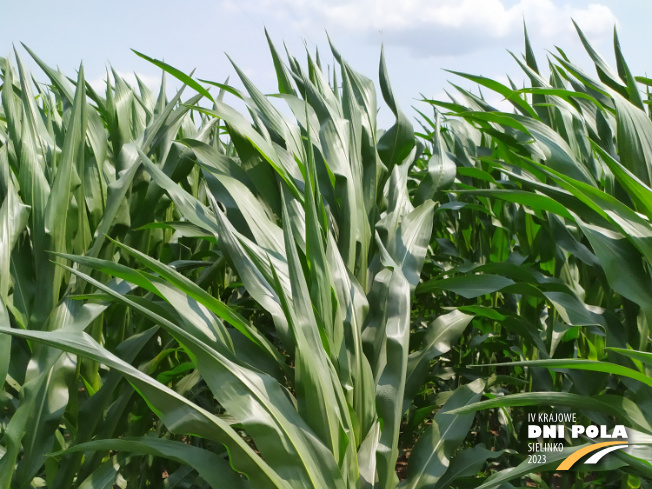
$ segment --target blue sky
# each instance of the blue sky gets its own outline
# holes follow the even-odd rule
[[[27,57],[19,42],[25,43],[47,62],[72,76],[83,59],[87,78],[97,85],[101,84],[108,63],[127,78],[135,71],[149,84],[157,85],[160,71],[131,52],[133,48],[188,72],[195,68],[198,78],[223,81],[228,77],[237,86],[235,73],[224,53],[229,55],[264,92],[276,91],[273,67],[268,51],[263,28],[267,28],[279,48],[284,41],[292,54],[301,59],[305,42],[312,50],[318,46],[323,64],[332,63],[325,32],[329,33],[335,44],[354,68],[376,81],[380,48],[384,44],[390,78],[402,109],[411,115],[420,95],[442,97],[448,80],[470,87],[443,68],[482,75],[506,81],[506,74],[520,80],[518,68],[507,51],[523,52],[522,23],[524,18],[541,65],[545,65],[545,57],[557,44],[579,64],[589,64],[574,32],[571,17],[575,19],[606,58],[612,60],[612,36],[614,23],[618,26],[620,40],[627,59],[636,75],[652,74],[652,63],[647,46],[652,45],[652,30],[649,25],[652,12],[652,3],[647,0],[594,1],[522,0],[333,0],[329,3],[313,0],[187,0],[183,2],[144,0],[101,2],[27,0],[14,2],[0,0],[0,16],[3,26],[0,32],[0,56],[10,55],[14,43],[22,56]],[[389,122],[387,110],[379,120]]]

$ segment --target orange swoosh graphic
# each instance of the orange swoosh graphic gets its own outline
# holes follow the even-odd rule
[[[568,470],[580,459],[587,454],[605,447],[616,445],[626,445],[628,442],[618,441],[613,441],[611,442],[604,442],[595,444],[578,450],[573,453],[563,460],[556,470]]]

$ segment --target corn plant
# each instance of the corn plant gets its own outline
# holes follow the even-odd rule
[[[138,229],[154,221],[166,222],[172,208],[158,187],[148,186],[147,175],[138,172],[138,148],[146,153],[172,175],[188,175],[192,169],[189,152],[173,139],[185,136],[204,137],[189,117],[189,106],[197,102],[199,95],[180,104],[181,91],[168,103],[164,82],[157,99],[145,85],[133,90],[116,72],[102,97],[87,84],[81,67],[75,81],[52,69],[28,50],[50,81],[49,86],[34,81],[16,52],[17,72],[10,59],[2,59],[2,108],[0,114],[0,250],[0,321],[3,327],[26,331],[83,330],[106,345],[121,351],[131,361],[144,349],[145,343],[132,337],[142,334],[139,323],[131,320],[125,308],[107,311],[107,304],[85,304],[70,297],[87,293],[88,287],[57,265],[54,253],[73,253],[90,257],[114,257],[119,251],[107,236],[135,244],[155,257],[165,253],[169,258],[188,259],[197,249],[178,250],[184,238],[173,235],[173,228]],[[124,390],[117,375],[105,377],[97,361],[76,359],[60,351],[23,341],[11,343],[5,335],[0,339],[3,419],[2,458],[0,462],[0,487],[29,487],[38,476],[50,486],[69,487],[82,462],[81,454],[67,458],[55,484],[56,463],[49,453],[66,448],[72,440],[85,441],[98,433],[113,436],[117,425],[134,406],[133,390]],[[103,411],[114,401],[119,398],[107,423],[102,424]],[[87,467],[95,467],[101,459],[86,460]],[[218,129],[206,124],[204,133]],[[161,352],[149,348],[150,358]],[[111,329],[104,329],[104,321],[112,323]],[[123,283],[117,290],[129,291]]]
[[[386,132],[376,128],[377,100],[373,82],[352,69],[331,45],[334,68],[325,76],[318,52],[303,65],[289,53],[284,61],[270,40],[279,94],[263,95],[234,63],[244,89],[194,78],[137,52],[198,94],[180,104],[181,93],[168,103],[163,85],[157,100],[142,83],[136,92],[115,74],[102,97],[84,82],[82,70],[73,82],[35,58],[52,82],[51,88],[32,82],[19,64],[18,76],[4,59],[0,137],[2,274],[1,343],[6,374],[0,487],[127,487],[382,488],[511,487],[510,483],[554,487],[621,487],[623,477],[631,487],[648,487],[652,473],[648,443],[612,457],[585,473],[552,474],[564,451],[540,467],[527,463],[526,414],[535,410],[575,410],[588,422],[626,425],[641,441],[650,435],[649,320],[650,119],[638,84],[652,81],[631,75],[615,39],[617,70],[612,70],[579,33],[599,73],[596,79],[578,68],[561,52],[549,62],[550,78],[542,76],[526,36],[526,56],[518,61],[533,85],[525,90],[468,74],[457,74],[499,93],[514,105],[515,113],[497,112],[480,97],[457,86],[450,101],[429,101],[445,113],[421,117],[423,131],[417,134],[395,101],[382,54],[378,76],[383,99],[397,120]],[[60,200],[33,200],[33,189],[40,184]],[[245,103],[243,115],[223,101],[227,93]],[[43,283],[36,277],[37,260],[53,278]],[[20,295],[38,285],[42,294]],[[292,118],[276,108],[286,103]]]
[[[479,371],[501,378],[487,391],[490,399],[454,412],[461,413],[500,407],[496,420],[501,436],[494,449],[509,447],[527,453],[526,415],[534,406],[581,413],[589,423],[624,424],[642,439],[651,433],[649,352],[650,279],[650,138],[652,127],[641,91],[650,80],[632,75],[622,55],[617,35],[613,38],[618,69],[611,69],[578,28],[579,36],[596,67],[597,77],[586,73],[560,51],[549,60],[549,79],[542,77],[526,34],[526,56],[515,58],[532,84],[528,87],[506,86],[485,77],[455,73],[501,95],[514,106],[514,113],[498,112],[482,98],[457,86],[449,101],[428,101],[445,112],[446,126],[440,131],[436,118],[422,114],[425,140],[444,136],[450,157],[456,162],[458,179],[447,203],[448,213],[440,224],[449,234],[439,239],[430,263],[432,278],[418,286],[417,295],[476,314],[474,325],[479,335],[466,338],[466,363],[488,365]],[[622,454],[594,470],[613,471],[599,475],[593,483],[617,487],[628,472],[634,484],[650,480],[649,449],[641,444],[630,455]],[[496,473],[479,487],[495,487],[508,480],[554,469],[559,461],[548,457],[548,465],[534,468],[525,462],[517,468]],[[574,475],[564,474],[564,484],[573,483]],[[624,473],[612,470],[624,466]]]
[[[307,71],[291,56],[287,67],[270,42],[279,82],[279,98],[286,102],[296,117],[289,120],[236,68],[248,93],[214,83],[247,103],[251,121],[208,92],[205,87],[164,63],[151,60],[209,99],[212,107],[193,107],[213,121],[224,121],[229,138],[207,131],[207,139],[180,137],[177,143],[189,150],[200,174],[200,191],[188,192],[185,175],[176,175],[136,144],[137,160],[152,183],[147,193],[161,189],[174,204],[174,212],[189,233],[217,240],[221,255],[210,254],[195,266],[211,268],[224,256],[233,275],[230,280],[209,279],[201,286],[175,264],[166,264],[123,239],[111,242],[120,253],[108,257],[57,250],[57,257],[75,263],[61,269],[97,290],[83,307],[105,307],[108,302],[119,303],[175,339],[187,359],[180,367],[195,371],[217,403],[207,407],[180,394],[178,382],[160,382],[130,364],[80,328],[59,328],[56,333],[34,330],[4,329],[13,336],[38,341],[90,359],[125,375],[167,429],[163,436],[124,437],[63,446],[68,454],[109,448],[166,457],[194,468],[209,486],[301,488],[398,487],[397,463],[406,446],[400,443],[402,418],[425,381],[431,360],[448,352],[473,317],[455,310],[421,325],[421,342],[411,345],[411,307],[432,233],[436,195],[452,183],[455,169],[443,153],[430,159],[426,177],[411,198],[407,175],[421,154],[411,124],[396,104],[381,57],[380,80],[384,99],[396,117],[396,123],[383,134],[376,127],[376,96],[372,81],[352,70],[333,48],[341,83],[325,78],[317,60],[308,55]],[[473,422],[473,414],[450,415],[446,412],[479,400],[484,381],[460,383],[415,444],[409,443],[410,459],[400,487],[429,487],[441,478]],[[102,475],[121,472],[120,461],[113,456],[97,469]],[[501,454],[475,450],[472,455],[487,460]],[[190,436],[200,442],[183,443]]]

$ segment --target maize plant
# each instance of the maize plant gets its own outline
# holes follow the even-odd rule
[[[526,57],[518,60],[533,86],[520,89],[477,76],[459,74],[502,95],[514,105],[515,113],[499,113],[479,97],[458,87],[449,102],[433,101],[434,116],[421,115],[421,134],[396,104],[382,53],[378,78],[383,98],[396,120],[386,132],[377,128],[377,96],[373,81],[353,70],[332,45],[333,69],[325,76],[319,56],[307,53],[305,65],[269,44],[278,82],[278,94],[265,95],[233,64],[245,90],[195,78],[137,52],[198,94],[181,103],[182,90],[168,102],[164,83],[157,98],[141,82],[137,90],[113,73],[102,96],[85,83],[82,68],[73,82],[32,55],[51,81],[50,87],[33,82],[17,58],[18,72],[4,59],[0,122],[0,238],[2,242],[0,372],[4,379],[0,487],[377,488],[517,487],[509,483],[541,487],[620,487],[624,477],[632,487],[649,487],[650,378],[649,160],[652,127],[637,84],[652,81],[631,76],[616,40],[617,73],[612,70],[579,33],[597,67],[597,80],[571,63],[562,52],[550,61],[550,79],[541,76],[526,36]],[[526,414],[551,408],[580,413],[587,422],[625,425],[641,442],[584,472],[553,473],[568,449],[535,466],[527,461]],[[246,104],[244,115],[224,101],[226,94]]]
[[[474,364],[494,383],[486,392],[489,399],[454,411],[464,413],[499,407],[501,441],[493,449],[508,448],[527,453],[526,414],[553,407],[558,411],[581,413],[586,424],[626,425],[639,444],[593,467],[586,466],[592,487],[619,487],[623,479],[647,487],[650,476],[651,395],[649,318],[652,302],[650,256],[650,182],[652,127],[645,97],[649,79],[631,75],[614,33],[616,70],[610,68],[578,28],[580,38],[596,67],[596,77],[571,62],[561,50],[549,58],[549,78],[542,75],[525,32],[525,57],[514,57],[530,81],[531,87],[506,86],[484,77],[455,73],[499,94],[514,106],[513,113],[499,112],[476,94],[456,86],[448,101],[427,101],[438,109],[432,117],[422,114],[423,138],[444,137],[451,158],[456,162],[458,176],[448,203],[442,205],[450,210],[440,224],[439,238],[430,265],[433,277],[417,286],[417,296],[437,297],[464,312],[475,312],[478,336],[468,339],[465,365]],[[565,451],[534,470],[526,460],[517,468],[495,473],[481,487],[495,487],[514,478],[555,468],[566,455]],[[540,484],[559,485],[582,484],[582,472],[530,479]],[[442,109],[447,122],[442,130],[436,123]]]
[[[131,362],[140,354],[151,360],[162,353],[158,347],[148,348],[138,338],[143,326],[123,308],[107,309],[108,303],[86,304],[72,298],[87,293],[88,286],[57,265],[54,253],[73,253],[90,257],[117,259],[120,252],[108,238],[121,239],[156,257],[165,256],[167,260],[186,260],[201,250],[201,242],[187,242],[170,227],[145,227],[154,222],[166,222],[174,209],[158,187],[149,185],[148,176],[137,172],[138,148],[145,152],[171,175],[190,175],[193,170],[190,152],[174,139],[191,135],[202,141],[207,132],[220,130],[214,122],[205,124],[202,132],[189,116],[189,107],[199,101],[200,95],[181,102],[182,90],[167,102],[164,81],[157,97],[143,83],[134,91],[116,72],[101,97],[85,81],[82,68],[73,82],[28,51],[50,80],[50,86],[35,82],[16,52],[17,70],[9,59],[1,59],[2,79],[0,118],[0,250],[0,319],[2,327],[28,331],[84,331],[108,347],[117,349]],[[2,457],[0,461],[0,487],[28,487],[46,479],[49,487],[68,487],[82,474],[91,472],[102,460],[102,456],[87,458],[81,473],[82,453],[69,456],[58,474],[52,453],[68,447],[72,441],[87,441],[96,436],[109,437],[125,434],[123,425],[129,414],[147,409],[146,405],[120,384],[121,377],[116,372],[107,377],[99,362],[85,358],[76,358],[31,342],[12,342],[4,334],[0,339],[0,375],[3,379],[2,404]],[[143,435],[152,426],[132,424],[129,429]],[[110,419],[102,419],[111,408]],[[123,284],[117,290],[129,291]]]

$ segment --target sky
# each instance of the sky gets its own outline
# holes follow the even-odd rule
[[[524,78],[509,51],[520,57],[523,52],[523,24],[524,20],[540,66],[545,66],[546,57],[559,46],[578,64],[589,67],[589,61],[580,44],[571,19],[575,20],[605,58],[613,64],[613,30],[616,25],[625,56],[635,75],[652,75],[652,60],[646,48],[652,44],[652,3],[648,0],[567,0],[333,0],[329,3],[313,0],[190,0],[184,2],[163,0],[115,0],[108,2],[73,0],[46,1],[42,0],[0,1],[0,56],[10,56],[14,45],[23,60],[29,57],[20,44],[25,44],[47,63],[73,77],[82,60],[86,77],[96,87],[101,86],[109,65],[132,83],[135,73],[154,88],[159,83],[160,70],[134,54],[131,48],[166,62],[187,73],[195,69],[198,78],[222,82],[229,77],[231,85],[241,86],[226,53],[264,93],[277,93],[275,74],[264,32],[265,27],[279,49],[285,44],[295,58],[304,59],[305,49],[319,49],[322,65],[333,65],[326,34],[353,68],[377,82],[379,57],[382,44],[393,90],[404,113],[416,117],[414,109],[429,110],[419,98],[444,98],[450,81],[471,89],[471,84],[444,70],[460,71],[493,78],[506,83],[508,75],[518,82]],[[393,120],[385,106],[380,113],[379,124],[388,126]],[[500,108],[505,105],[501,98],[485,92],[486,98]],[[45,80],[43,74],[36,73],[38,80]]]

